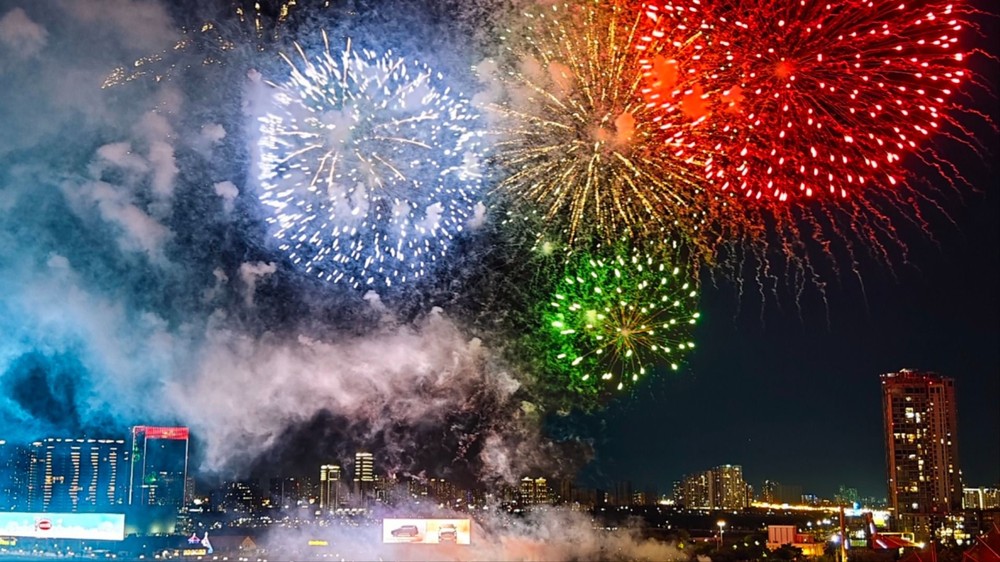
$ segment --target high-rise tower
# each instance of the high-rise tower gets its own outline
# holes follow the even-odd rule
[[[331,464],[325,464],[320,466],[320,489],[319,493],[320,499],[320,508],[326,510],[333,510],[340,506],[341,498],[341,469],[339,465]]]
[[[929,536],[934,519],[961,508],[963,485],[958,461],[957,418],[954,387],[954,380],[932,373],[904,369],[900,371],[881,375],[885,436],[886,442],[889,502],[899,520],[901,529],[914,532],[918,538]]]
[[[712,469],[713,485],[713,506],[717,508],[738,510],[748,506],[748,488],[742,473],[742,467],[738,465],[721,465]]]
[[[187,471],[189,431],[187,427],[170,427],[136,426],[132,428],[132,449],[129,504],[135,506],[172,506],[180,508],[184,502]]]
[[[62,512],[91,512],[120,510],[125,506],[128,458],[128,451],[124,440],[80,438],[75,439],[48,438],[32,443],[29,449],[28,500],[31,508],[39,511]]]
[[[363,505],[370,497],[374,487],[374,461],[372,453],[364,452],[357,452],[355,456],[354,473],[354,483],[356,496]]]
[[[28,447],[0,439],[0,510],[7,511],[28,511],[29,470],[30,458]]]

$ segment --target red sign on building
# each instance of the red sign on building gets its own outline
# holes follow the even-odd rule
[[[164,439],[187,440],[189,437],[189,429],[186,427],[170,427],[148,426],[135,426],[133,429],[133,434],[144,433],[147,439]]]

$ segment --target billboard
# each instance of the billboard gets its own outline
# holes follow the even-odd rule
[[[432,544],[452,544],[467,545],[471,544],[471,519],[433,519],[409,518],[407,519],[383,519],[383,543]]]
[[[125,515],[112,513],[54,513],[32,512],[0,512],[0,536],[17,537],[49,538],[120,541],[124,539]]]
[[[143,433],[147,439],[164,439],[185,440],[189,440],[189,429],[186,427],[171,427],[149,426],[133,426],[133,435],[136,436]]]

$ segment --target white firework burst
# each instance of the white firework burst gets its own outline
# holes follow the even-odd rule
[[[333,282],[346,282],[357,288],[392,287],[424,275],[433,263],[445,255],[453,238],[475,217],[482,185],[483,138],[480,117],[466,98],[442,84],[444,77],[424,64],[387,53],[353,49],[349,40],[344,50],[333,54],[324,32],[322,52],[310,58],[297,43],[298,61],[282,55],[291,70],[285,82],[267,82],[275,89],[269,113],[261,117],[258,162],[262,202],[275,212],[270,219],[283,252],[308,272]]]

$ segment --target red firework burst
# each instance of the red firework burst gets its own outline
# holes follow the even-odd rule
[[[688,133],[706,154],[705,177],[714,188],[736,195],[775,202],[798,198],[863,196],[870,189],[892,189],[908,176],[901,162],[907,153],[917,153],[929,164],[940,167],[946,161],[922,141],[947,125],[960,127],[955,118],[956,90],[970,78],[964,64],[970,52],[962,33],[970,27],[971,10],[963,4],[937,0],[839,0],[835,3],[810,0],[727,0],[704,6],[695,0],[645,5],[652,28],[647,35],[670,38],[679,26],[700,28],[698,54],[681,64],[644,53],[649,101],[667,112],[683,111],[698,134]]]

